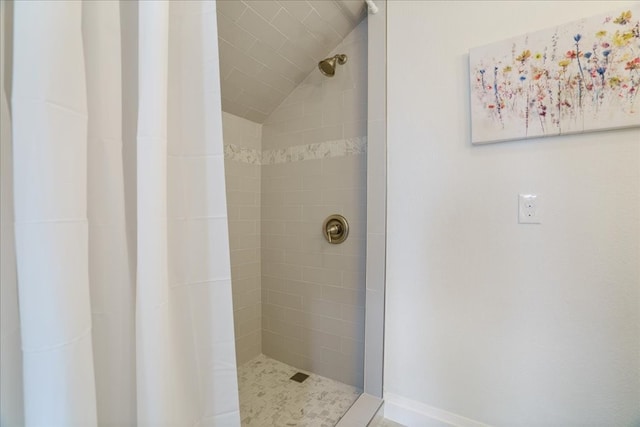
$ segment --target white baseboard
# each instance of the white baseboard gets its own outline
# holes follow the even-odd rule
[[[451,426],[460,427],[491,427],[486,424],[471,419],[437,408],[391,393],[384,393],[384,417],[393,421],[404,425],[408,427],[447,427]]]

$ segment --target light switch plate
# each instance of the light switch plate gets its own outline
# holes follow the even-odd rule
[[[534,194],[519,194],[519,216],[518,222],[522,224],[540,224],[542,219],[541,200],[540,195]]]

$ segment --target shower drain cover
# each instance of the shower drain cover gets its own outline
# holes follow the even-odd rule
[[[307,379],[310,376],[301,372],[297,372],[291,377],[290,378],[290,379],[295,381],[301,383]]]

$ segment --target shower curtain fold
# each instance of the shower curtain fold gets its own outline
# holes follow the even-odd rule
[[[12,397],[24,387],[24,409],[1,415],[1,425],[20,425],[22,415],[26,426],[89,426],[93,425],[146,426],[239,426],[223,158],[215,3],[203,1],[137,3],[135,29],[131,28],[131,4],[121,10],[121,2],[32,1],[15,3],[13,24],[12,139],[2,130],[2,199],[15,202],[15,262],[11,256],[12,240],[2,237],[2,266],[17,265],[20,328],[14,316],[13,329],[2,327],[2,342],[21,341],[23,380],[2,377],[2,391],[10,390]],[[132,122],[137,127],[136,153],[122,147]],[[2,272],[2,297],[15,291],[16,278]],[[19,368],[20,356],[15,347],[2,347],[2,361],[10,360]],[[131,60],[130,42],[138,43],[135,64]],[[15,297],[2,302],[2,309],[16,303]],[[9,226],[3,202],[3,232]],[[3,102],[2,121],[10,119]],[[123,89],[137,86],[134,96]],[[128,103],[136,97],[137,111]],[[13,181],[13,195],[6,191]]]
[[[122,122],[123,112],[120,8],[118,2],[90,1],[82,5],[82,30],[88,114],[87,149],[87,213],[89,225],[89,267],[97,411],[99,423],[106,425],[127,425],[136,419],[135,344],[135,275],[132,269],[136,264],[127,245],[127,227],[125,214]]]

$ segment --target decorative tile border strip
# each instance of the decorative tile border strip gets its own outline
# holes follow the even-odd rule
[[[225,158],[231,160],[252,164],[260,165],[264,165],[295,162],[300,161],[361,154],[366,153],[367,147],[367,137],[355,137],[353,138],[296,146],[282,149],[270,150],[265,150],[261,153],[257,150],[242,147],[232,144],[228,144],[224,146]]]
[[[358,137],[356,138],[344,139],[291,147],[282,149],[272,150],[266,150],[262,152],[262,164],[271,164],[286,163],[307,160],[336,157],[366,153],[366,137]]]
[[[250,164],[261,165],[261,152],[258,150],[243,147],[233,144],[224,144],[224,153],[225,159],[227,159]]]

